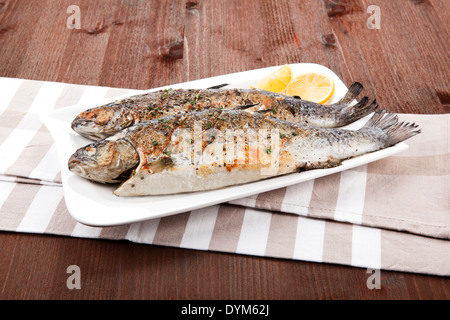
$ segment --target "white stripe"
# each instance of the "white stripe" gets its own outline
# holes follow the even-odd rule
[[[9,135],[0,147],[0,154],[2,155],[0,158],[0,173],[4,173],[17,159],[24,149],[35,135],[37,130],[42,126],[42,122],[40,121],[37,108],[41,107],[46,109],[50,109],[54,107],[57,98],[59,97],[60,93],[59,89],[63,90],[61,85],[42,85],[37,95],[37,104],[32,103],[32,106],[35,112],[27,112],[21,121],[13,131]],[[49,103],[45,105],[45,98],[48,98]],[[51,87],[54,90],[50,91]]]
[[[334,216],[335,220],[349,222],[357,224],[362,224],[362,215],[364,207],[367,176],[367,164],[358,168],[359,171],[349,170],[341,172],[339,192]]]
[[[381,230],[379,229],[360,226],[354,224],[352,231],[352,260],[351,264],[354,266],[372,268],[377,269],[381,269]]]
[[[247,207],[256,207],[257,195],[255,195],[253,196],[245,197],[230,201],[228,203],[232,204],[241,205]]]
[[[87,86],[79,100],[77,104],[78,105],[89,105],[94,104],[102,100],[103,100],[106,95],[109,88],[105,87],[89,86]]]
[[[189,248],[193,248],[201,250],[207,250],[211,239],[215,224],[219,208],[219,206],[213,206],[207,208],[196,210],[191,212],[184,232],[180,247]]]
[[[71,234],[71,236],[75,237],[88,238],[98,238],[102,229],[103,228],[97,227],[93,227],[81,224],[82,223],[77,223],[74,228]]]
[[[149,244],[153,243],[153,240],[157,230],[160,221],[159,217],[158,219],[147,220],[147,221],[136,223],[131,224],[128,230],[127,234],[125,238],[126,239],[133,242]]]
[[[323,252],[325,232],[325,221],[310,218],[298,217],[297,229],[296,236],[294,252],[293,257],[294,259],[319,262],[322,262],[323,258]]]
[[[59,172],[60,168],[59,160],[55,144],[52,144],[48,151],[38,164],[29,175],[30,178],[34,178],[42,180],[52,181]]]
[[[0,208],[1,208],[6,200],[9,196],[9,195],[16,185],[17,184],[13,182],[1,181],[0,182]]]
[[[17,228],[16,232],[25,232],[44,233],[53,215],[63,196],[63,191],[61,187],[42,186],[36,194],[25,215]]]
[[[8,137],[0,147],[0,155],[1,153],[0,162],[0,173],[5,173],[8,168],[15,162],[26,146],[33,137],[35,135],[35,131],[21,129],[23,121],[14,129]]]
[[[310,202],[312,195],[314,184],[314,180],[309,181],[290,186],[287,187],[284,199],[288,199],[282,202],[281,211],[284,212],[294,213],[302,215],[307,215]]]
[[[53,109],[57,101],[63,90],[66,85],[62,83],[50,82],[44,82],[41,87],[38,93],[34,99],[29,109],[28,109],[27,113],[40,113],[47,112]]]
[[[16,182],[16,178],[15,176],[5,175],[1,175],[0,173],[0,179],[1,181],[14,182],[12,183]]]
[[[22,79],[0,78],[0,114],[8,107],[10,103],[17,91],[19,87],[23,82],[23,80]]]
[[[271,218],[272,214],[270,212],[254,210],[255,209],[246,208],[240,235],[236,251],[237,253],[241,253],[264,256],[265,252],[269,233]]]

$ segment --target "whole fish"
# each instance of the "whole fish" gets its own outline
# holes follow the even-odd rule
[[[368,97],[362,98],[356,105],[352,103],[364,87],[360,83],[354,82],[345,96],[335,104],[323,105],[293,97],[257,89],[167,89],[149,93],[137,95],[87,110],[82,112],[73,120],[71,125],[72,129],[82,136],[97,141],[135,124],[182,112],[198,111],[215,108],[232,109],[247,109],[247,111],[255,111],[266,112],[276,118],[296,123],[305,122],[314,126],[325,127],[340,127],[353,122],[373,112],[377,106],[376,101],[368,105]]]
[[[392,146],[419,133],[415,124],[399,123],[396,115],[378,110],[360,130],[349,130],[338,128],[320,128],[302,124],[295,124],[256,112],[252,113],[240,110],[211,109],[198,112],[176,114],[138,124],[123,130],[103,140],[92,143],[77,150],[69,159],[68,166],[73,173],[90,180],[105,183],[121,183],[113,194],[120,196],[160,195],[216,189],[310,169],[333,167],[339,165],[343,160]]]

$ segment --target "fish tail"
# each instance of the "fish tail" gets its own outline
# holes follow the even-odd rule
[[[336,104],[348,104],[354,100],[361,92],[363,90],[363,86],[362,84],[358,82],[354,82],[350,87],[344,97],[337,102]]]
[[[341,121],[344,121],[344,124],[350,123],[362,118],[366,116],[375,111],[378,107],[378,104],[375,98],[372,103],[368,104],[369,98],[364,96],[357,104],[353,105],[348,105],[343,108],[340,112],[340,116]]]
[[[384,110],[378,110],[372,117],[365,125],[361,130],[374,128],[378,128],[382,130],[388,137],[386,142],[387,146],[392,146],[398,143],[408,139],[420,133],[421,131],[415,123],[403,122],[399,122],[398,116],[393,113],[388,113]]]

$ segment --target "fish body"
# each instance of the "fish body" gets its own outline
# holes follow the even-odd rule
[[[376,107],[376,100],[369,105],[367,96],[360,100],[356,105],[352,103],[363,88],[360,83],[355,82],[349,89],[346,95],[337,103],[329,105],[323,105],[293,97],[257,89],[168,89],[137,95],[83,111],[73,120],[71,126],[74,131],[87,138],[96,141],[101,140],[123,129],[139,123],[183,112],[201,111],[207,109],[237,109],[267,113],[276,118],[296,123],[305,122],[315,126],[324,127],[340,127],[356,121],[374,111]]]
[[[363,128],[355,131],[338,128],[319,128],[304,124],[296,124],[271,117],[261,113],[238,110],[212,109],[198,112],[182,113],[168,116],[134,125],[100,141],[92,143],[77,150],[68,161],[69,168],[72,172],[90,180],[106,183],[121,183],[113,194],[120,196],[160,195],[210,190],[251,182],[310,169],[334,167],[346,159],[382,149],[409,138],[420,132],[416,125],[399,123],[395,115],[377,111]]]

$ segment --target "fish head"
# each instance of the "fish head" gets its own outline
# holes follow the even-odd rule
[[[80,113],[72,122],[71,126],[73,130],[82,136],[94,141],[98,141],[104,139],[117,132],[134,124],[135,120],[133,113],[117,104],[110,104],[103,106],[89,109]]]
[[[131,143],[123,139],[115,140],[107,140],[105,139],[80,148],[71,156],[68,162],[68,167],[70,171],[84,178],[94,181],[104,183],[117,183],[122,181],[124,176],[128,175],[131,169],[135,168],[138,164],[140,159],[138,153]]]

